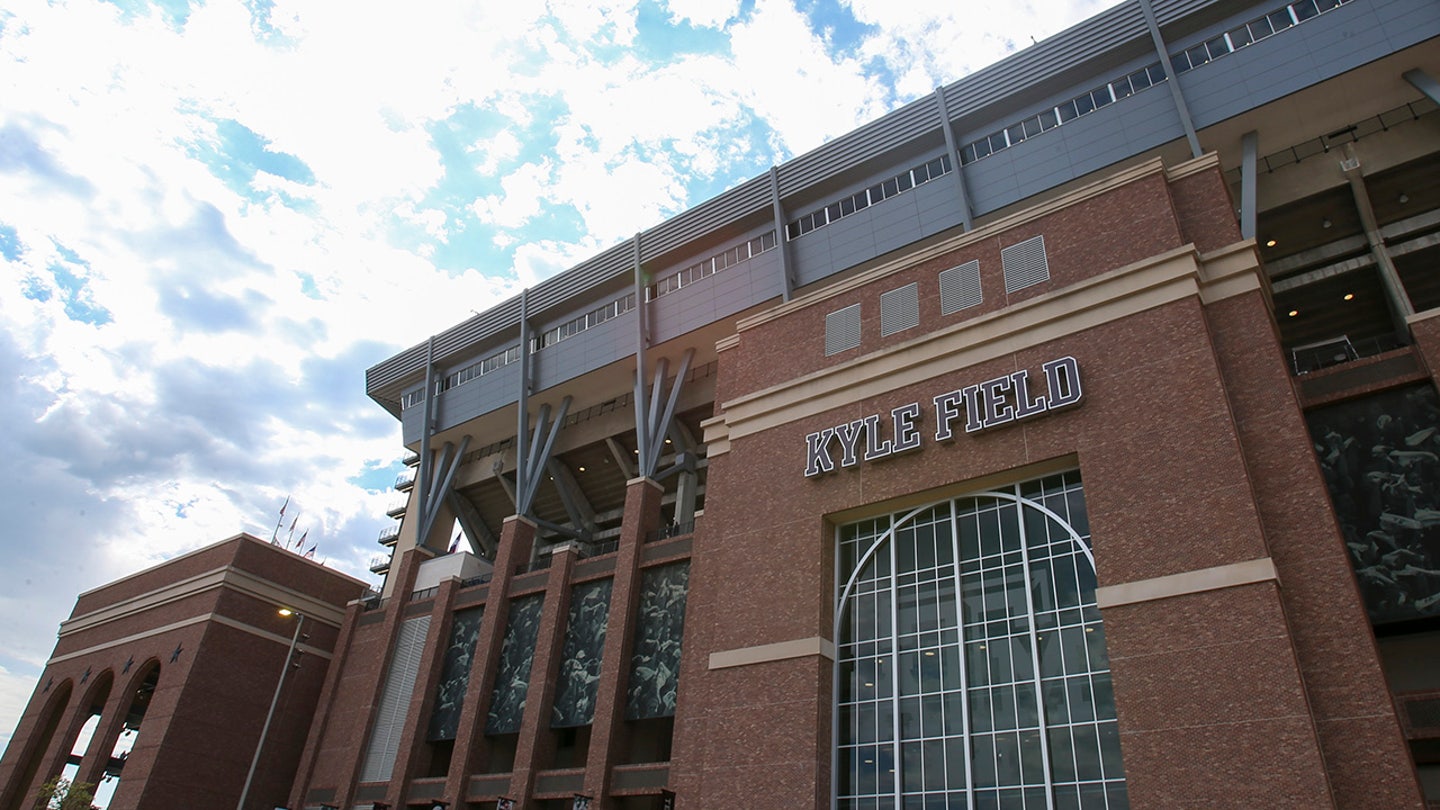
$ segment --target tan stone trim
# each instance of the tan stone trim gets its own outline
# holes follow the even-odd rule
[[[724,414],[702,420],[701,425],[703,433],[707,459],[714,458],[728,453],[730,448],[729,427]]]
[[[296,590],[279,586],[245,571],[227,565],[191,577],[62,622],[58,634],[61,638],[74,633],[90,630],[108,623],[220,588],[227,588],[275,605],[295,609],[314,620],[338,627],[343,620],[344,610]]]
[[[963,321],[889,348],[822,369],[722,404],[730,441],[933,378],[954,370],[999,358],[1176,301],[1200,296],[1202,285],[1200,258],[1189,244],[983,316]]]
[[[1266,557],[1248,561],[1122,584],[1096,588],[1097,605],[1102,609],[1267,581],[1278,580],[1278,575],[1271,558]]]
[[[739,345],[739,338],[738,333],[725,336],[716,341],[715,346],[717,353],[729,350],[735,348]]]
[[[1255,241],[1251,239],[1235,243],[1200,256],[1201,298],[1204,303],[1209,304],[1234,296],[1254,291],[1268,294],[1260,267],[1259,257]]]
[[[663,492],[664,485],[652,478],[644,476],[640,476],[626,480],[626,489],[636,484],[644,483],[657,490]]]
[[[288,646],[291,639],[215,613],[206,613],[117,639],[98,644],[73,652],[53,657],[47,661],[47,666],[60,663],[87,655],[167,633],[197,624],[212,621],[263,638],[281,643]],[[308,655],[312,655],[329,661],[333,655],[328,651],[301,642],[297,647]]]
[[[1172,182],[1213,168],[1218,170],[1221,164],[1217,153],[1212,151],[1193,159],[1166,169],[1165,174],[1168,181]]]
[[[835,647],[832,641],[818,637],[806,638],[714,653],[710,655],[708,668],[712,670],[815,656],[821,656],[833,661],[835,657]]]
[[[1406,321],[1407,325],[1413,325],[1433,318],[1440,317],[1440,308],[1433,308],[1417,312],[1406,317]]]
[[[743,319],[737,323],[737,330],[741,332],[820,302],[865,286],[895,272],[966,246],[992,238],[1005,231],[1050,215],[1151,175],[1162,173],[1165,169],[1160,158],[1154,158],[1108,176],[1103,179],[1045,201],[972,230],[886,262],[864,272]]]

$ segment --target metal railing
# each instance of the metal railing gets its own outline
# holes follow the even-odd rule
[[[692,520],[682,523],[673,521],[669,524],[647,534],[645,542],[649,543],[693,533],[696,522]]]
[[[1392,334],[1354,340],[1342,335],[1331,339],[1295,347],[1290,350],[1293,374],[1297,376],[1402,348],[1405,344]]]

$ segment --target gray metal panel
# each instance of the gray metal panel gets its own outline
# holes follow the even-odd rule
[[[519,363],[512,363],[440,394],[437,406],[437,430],[443,430],[518,401],[520,369]],[[407,420],[404,439],[407,443],[420,438],[419,421],[417,416],[417,428],[412,437]],[[407,418],[411,411],[419,412],[423,409],[416,407],[406,411]]]
[[[564,340],[540,350],[537,355],[536,389],[540,390],[579,376],[604,366],[634,352],[637,330],[635,320],[638,314],[634,310],[604,322]]]
[[[914,190],[922,236],[928,236],[959,225],[962,220],[961,204],[953,183],[931,182]]]
[[[791,251],[792,265],[795,269],[795,279],[798,286],[804,286],[829,276],[834,270],[831,254],[831,241],[826,232],[829,228],[806,235],[791,243]],[[869,212],[855,215],[855,219],[868,218]],[[871,227],[868,221],[861,223],[856,223],[858,227]]]
[[[1211,125],[1394,52],[1398,45],[1376,20],[1380,10],[1372,3],[1356,1],[1336,9],[1182,74],[1180,78],[1197,127]],[[1440,34],[1440,5],[1428,0],[1406,0],[1387,4],[1386,11],[1399,11],[1404,20],[1404,34],[1414,43]]]
[[[401,415],[402,435],[402,443],[407,444],[421,440],[424,423],[424,408],[418,405],[404,410]]]

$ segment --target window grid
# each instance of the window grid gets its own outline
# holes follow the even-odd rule
[[[953,170],[950,155],[942,155],[880,182],[838,201],[832,202],[817,210],[789,222],[786,227],[786,238],[792,240],[902,193],[936,179]]]
[[[1086,514],[1078,472],[1021,484],[1009,491],[948,501],[909,516],[893,515],[842,527],[838,533],[837,582],[847,581],[837,637],[836,807],[846,810],[905,810],[933,807],[1048,807],[1067,808],[1128,808],[1103,633],[1095,603]],[[1067,527],[1040,510],[1052,511]]]
[[[960,151],[963,166],[1002,150],[1167,80],[1159,61],[1046,109],[1035,115],[965,144]],[[1354,0],[1300,0],[1281,7],[1232,30],[1170,56],[1172,68],[1177,75],[1189,71]]]

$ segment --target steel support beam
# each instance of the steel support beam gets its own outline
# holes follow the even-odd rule
[[[772,166],[769,172],[773,215],[777,247],[780,251],[780,260],[782,276],[782,300],[787,302],[792,298],[796,284],[793,271],[786,229],[786,216],[781,199],[777,166]]]
[[[570,468],[558,459],[552,457],[546,461],[546,468],[560,496],[562,503],[573,526],[583,539],[588,539],[596,531],[595,510],[588,500]]]
[[[483,517],[470,499],[452,488],[447,494],[447,500],[471,546],[471,552],[492,562],[498,545],[498,540],[485,523]]]
[[[444,444],[438,466],[443,470],[443,476],[438,486],[428,493],[425,500],[420,502],[421,520],[417,535],[417,545],[429,546],[428,539],[438,517],[441,506],[445,503],[447,494],[451,489],[462,460],[471,438],[467,434],[458,447],[449,441]]]
[[[662,409],[661,403],[668,366],[667,360],[663,358],[656,364],[653,381],[647,393],[641,387],[636,400],[636,423],[639,453],[637,474],[642,477],[653,477],[658,467],[664,439],[674,415],[676,406],[694,355],[694,349],[688,349],[683,355],[667,399]],[[648,404],[645,396],[648,392]],[[640,373],[637,369],[637,379]]]
[[[973,217],[963,173],[963,168],[958,147],[958,141],[955,135],[945,96],[943,87],[936,87],[935,96],[947,150],[951,160],[961,214],[961,223],[964,231],[973,230]]]
[[[1192,157],[1197,158],[1203,154],[1193,122],[1186,103],[1166,45],[1161,34],[1151,0],[1138,0],[1143,15],[1168,83],[1174,104],[1192,153]]]
[[[1247,239],[1257,239],[1258,171],[1258,133],[1253,130],[1242,135],[1241,188],[1241,200],[1240,223],[1242,238]]]
[[[1344,158],[1340,165],[1351,191],[1371,252],[1375,259],[1381,280],[1386,292],[1397,335],[1406,343],[1409,339],[1408,317],[1414,314],[1415,310],[1386,246],[1365,185],[1361,163],[1355,152],[1353,143],[1346,143],[1343,147]]]
[[[607,436],[604,440],[614,459],[627,481],[636,477],[637,473],[631,454],[627,453],[623,447],[612,437]]]
[[[550,404],[542,405],[535,422],[533,435],[526,458],[517,458],[517,514],[531,519],[533,501],[546,468],[546,461],[550,458],[555,441],[567,415],[572,399],[569,395],[562,400],[554,421],[550,421]],[[522,416],[522,423],[529,420]]]

